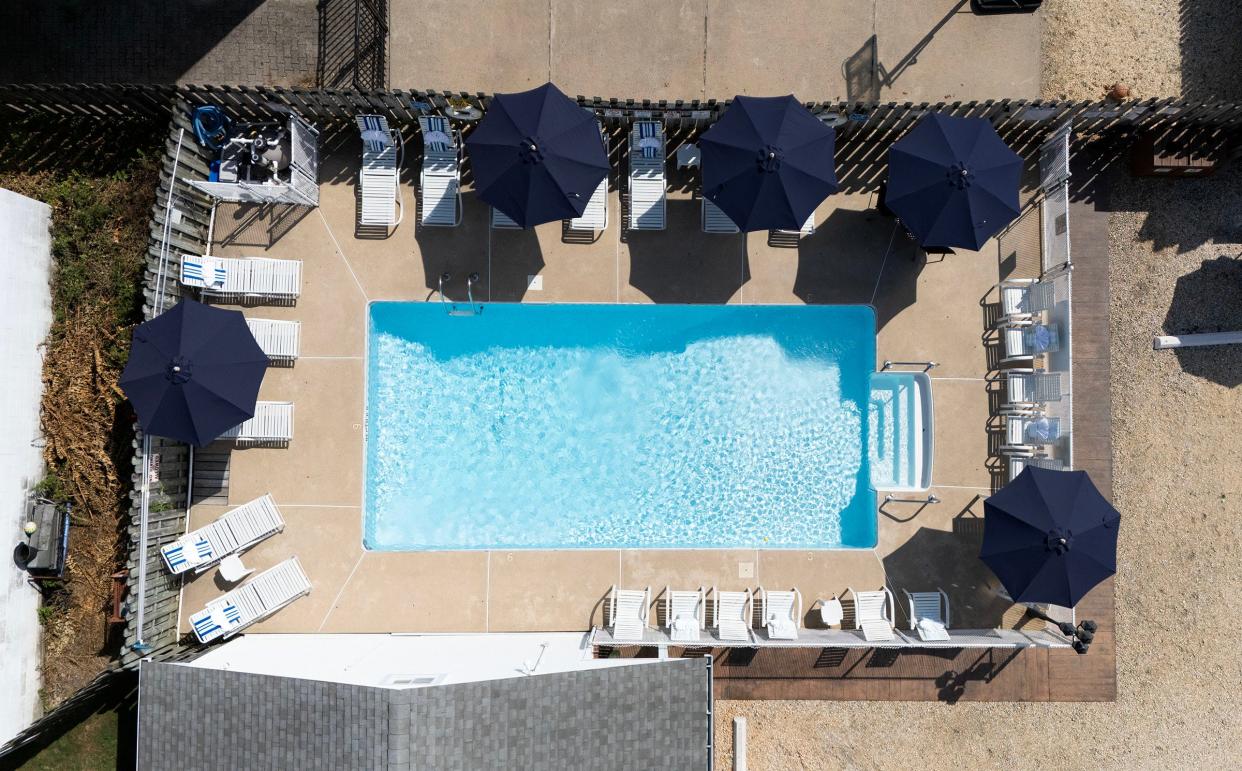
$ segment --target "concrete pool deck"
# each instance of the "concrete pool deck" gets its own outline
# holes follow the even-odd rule
[[[593,244],[564,243],[559,222],[527,232],[489,232],[486,207],[466,191],[463,224],[455,229],[414,228],[413,164],[404,169],[406,220],[386,239],[354,238],[357,132],[325,135],[320,208],[261,218],[239,229],[250,209],[221,205],[216,225],[216,253],[302,259],[303,290],[296,306],[245,306],[246,315],[302,321],[302,352],[294,367],[269,369],[259,398],[296,402],[295,437],[288,447],[236,449],[228,457],[227,506],[270,492],[284,514],[288,527],[244,555],[247,566],[262,569],[297,554],[313,584],[313,591],[249,632],[379,632],[581,630],[600,623],[603,600],[611,586],[651,587],[655,598],[665,587],[800,588],[808,615],[814,599],[889,583],[895,591],[943,588],[952,600],[955,626],[987,628],[1016,621],[1011,607],[994,596],[994,579],[975,557],[982,502],[998,480],[991,442],[998,427],[988,407],[994,363],[985,324],[1002,271],[1028,276],[1038,262],[1038,219],[1028,217],[981,250],[926,264],[893,222],[874,211],[870,194],[834,194],[817,211],[818,231],[792,248],[769,244],[766,233],[710,237],[699,232],[698,205],[686,192],[671,192],[666,232],[621,235],[618,191],[610,191],[610,226]],[[366,307],[370,300],[440,301],[431,288],[445,269],[453,273],[449,296],[464,296],[463,276],[480,272],[478,299],[486,301],[575,302],[873,303],[877,311],[877,361],[938,361],[932,372],[935,421],[934,493],[939,504],[884,503],[879,510],[879,544],[875,550],[626,550],[478,552],[375,552],[362,549],[363,432]],[[182,630],[189,615],[227,588],[213,570],[187,580],[183,592]],[[192,506],[190,526],[198,528],[227,510],[220,493]],[[527,288],[532,275],[542,276],[542,289]]]

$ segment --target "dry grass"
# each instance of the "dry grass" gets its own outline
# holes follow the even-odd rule
[[[44,393],[41,418],[49,476],[41,492],[72,504],[69,552],[64,579],[45,595],[42,677],[45,707],[55,705],[91,680],[117,656],[116,642],[109,638],[106,616],[111,597],[111,575],[123,564],[132,418],[116,384],[128,353],[130,328],[140,315],[141,282],[151,201],[157,178],[155,163],[140,154],[151,145],[131,144],[129,161],[119,163],[115,153],[107,155],[107,167],[44,168],[26,172],[24,163],[11,162],[13,143],[0,147],[0,185],[51,204],[54,269],[52,287],[54,322],[44,353]],[[38,125],[8,126],[3,133],[5,140],[38,132]],[[21,158],[37,151],[23,144]]]

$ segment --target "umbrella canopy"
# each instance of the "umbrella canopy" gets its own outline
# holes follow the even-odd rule
[[[1072,607],[1096,584],[1115,573],[1117,541],[1120,515],[1101,494],[1084,471],[1056,471],[1027,466],[1015,479],[985,501],[984,537],[980,557],[997,576],[1015,601],[1043,603]]]
[[[981,118],[957,118],[931,113],[890,148],[887,190],[884,202],[923,246],[977,249],[1019,214],[1018,190],[1022,168],[1022,159],[1004,144],[988,121]]]
[[[548,83],[529,91],[495,95],[486,114],[466,140],[478,197],[524,228],[547,222],[581,216],[594,191],[609,172],[609,163],[596,119],[552,84]]]
[[[216,439],[221,433],[253,417],[259,387],[268,366],[268,359],[253,337],[241,312],[214,308],[186,298],[171,309],[134,329],[130,356],[119,383],[133,405],[144,432],[202,446]]]
[[[755,97],[737,96],[722,116],[700,139],[703,194],[725,212],[740,229],[747,231],[778,229],[799,230],[818,205],[838,188],[834,166],[835,132],[805,109],[792,95],[778,97]]]

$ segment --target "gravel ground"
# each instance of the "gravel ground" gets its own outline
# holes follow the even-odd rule
[[[1140,180],[1119,172],[1113,184],[1110,235],[1114,499],[1123,516],[1116,587],[1118,698],[1110,704],[955,704],[721,701],[717,703],[718,768],[731,768],[731,719],[744,714],[749,722],[749,769],[875,769],[906,765],[934,768],[1097,768],[1114,769],[1238,767],[1237,739],[1242,735],[1242,654],[1231,628],[1242,613],[1242,345],[1179,352],[1151,350],[1153,334],[1242,329],[1242,163],[1194,181]],[[1169,95],[1237,97],[1239,23],[1226,14],[1234,4],[1214,0],[1050,0],[1045,3],[1044,94],[1051,97],[1096,98],[1114,81],[1127,80],[1141,97]]]

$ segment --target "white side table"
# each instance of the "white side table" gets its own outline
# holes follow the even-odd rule
[[[254,569],[246,567],[237,555],[230,555],[223,558],[219,565],[219,574],[226,582],[233,583],[240,581],[248,575],[254,572]]]
[[[843,607],[839,599],[835,598],[828,600],[821,600],[821,605],[820,609],[821,619],[826,626],[833,626],[841,623],[844,615]]]

